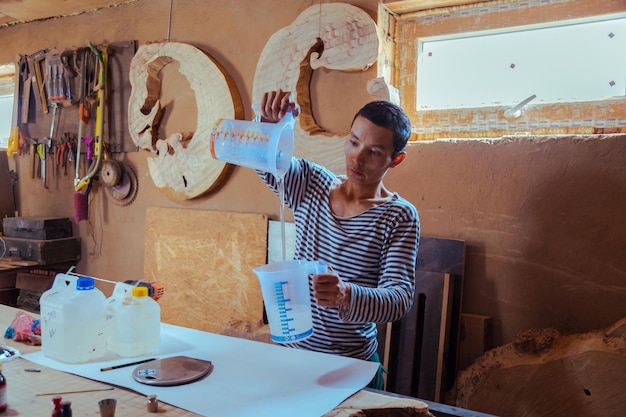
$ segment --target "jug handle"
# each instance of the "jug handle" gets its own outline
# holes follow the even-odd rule
[[[308,275],[319,274],[328,273],[329,269],[326,263],[322,261],[318,260],[314,261],[312,261],[308,262]]]

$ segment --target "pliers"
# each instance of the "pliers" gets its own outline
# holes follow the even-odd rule
[[[64,175],[67,176],[67,161],[68,149],[68,145],[69,144],[64,141],[59,141],[59,142],[57,146],[56,161],[57,167],[61,165],[64,169]]]

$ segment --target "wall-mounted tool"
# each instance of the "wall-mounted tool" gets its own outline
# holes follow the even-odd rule
[[[107,160],[103,165],[99,175],[102,180],[105,174],[110,182],[105,184],[105,191],[113,203],[119,206],[128,206],[134,201],[138,193],[138,177],[135,171],[129,166],[125,166],[116,161],[111,160]],[[109,170],[117,165],[118,172]],[[111,162],[116,162],[113,166]],[[114,180],[115,184],[111,185]]]
[[[108,54],[105,47],[103,51],[88,41],[88,46],[92,53],[96,56],[98,65],[98,75],[97,84],[94,90],[97,91],[98,105],[96,111],[96,121],[94,143],[94,152],[95,160],[88,169],[87,174],[81,178],[77,175],[75,182],[75,189],[78,193],[85,187],[90,184],[91,180],[97,175],[103,160],[104,148],[103,134],[104,126],[104,113],[106,89],[106,75],[108,63]],[[79,132],[82,132],[82,125],[79,125]],[[81,140],[79,134],[78,144]],[[87,63],[83,61],[83,66]],[[87,93],[85,90],[83,94]]]
[[[64,79],[66,87],[66,99],[71,101],[73,104],[76,103],[75,90],[72,86],[71,80],[74,80],[78,74],[75,68],[75,64],[74,63],[76,55],[76,50],[72,49],[65,49],[60,55],[60,60],[63,67],[63,71]]]
[[[36,145],[36,152],[39,157],[40,161],[40,171],[43,184],[44,188],[48,188],[47,179],[47,171],[46,167],[47,161],[47,155],[49,151],[52,144],[52,139],[53,139],[57,108],[59,106],[55,103],[52,103],[51,105],[53,109],[51,120],[51,124],[49,136],[48,138],[38,141]]]
[[[36,150],[38,155],[40,159],[40,171],[43,184],[44,188],[48,188],[46,172],[46,166],[47,156],[48,150],[50,146],[50,139],[44,139],[36,145]]]
[[[88,60],[91,53],[88,48],[83,47],[77,49],[75,57],[74,64],[80,75],[80,87],[77,98],[79,102],[78,113],[78,132],[76,146],[75,173],[74,186],[76,187],[81,180],[80,164],[81,160],[81,150],[83,126],[89,122],[90,116],[86,101],[87,89]],[[85,198],[81,196],[80,198]]]
[[[30,73],[35,75],[37,87],[37,90],[41,105],[43,113],[46,114],[48,113],[48,108],[44,85],[44,79],[41,64],[45,60],[46,54],[49,50],[45,49],[37,52],[28,56],[28,60],[30,68]]]
[[[56,163],[56,169],[58,170],[63,167],[64,176],[67,176],[67,165],[68,145],[65,139],[61,139],[58,143],[56,149],[55,159]]]
[[[37,170],[37,165],[38,167],[37,161],[38,157],[37,152],[37,141],[33,139],[29,139],[30,150],[31,162],[31,178],[34,179],[36,178]]]
[[[15,81],[14,86],[14,97],[12,114],[11,121],[11,129],[7,147],[7,155],[12,156],[19,151],[18,139],[19,133],[18,117],[19,101],[19,83]],[[19,70],[19,63],[20,57],[14,64],[16,73]]]
[[[20,97],[21,107],[20,115],[21,117],[20,122],[24,124],[28,123],[30,103],[31,88],[32,84],[32,79],[28,63],[28,56],[21,56],[19,63],[19,71],[21,86],[21,99]]]
[[[49,101],[53,103],[57,103],[63,106],[70,106],[73,104],[71,98],[69,79],[66,74],[65,67],[62,60],[62,51],[53,50],[46,53],[45,57],[46,73],[45,83]]]

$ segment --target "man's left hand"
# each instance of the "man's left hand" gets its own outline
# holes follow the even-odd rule
[[[340,279],[336,274],[330,273],[325,273],[323,274],[317,274],[313,276],[313,283],[314,297],[319,305],[325,307],[349,306],[350,302],[351,287]]]

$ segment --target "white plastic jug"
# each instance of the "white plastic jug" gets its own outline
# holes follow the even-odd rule
[[[281,343],[294,342],[305,339],[313,334],[312,326],[311,299],[309,283],[309,275],[326,272],[328,267],[321,261],[289,260],[290,261],[275,262],[253,269],[259,279],[270,329],[271,340]]]
[[[134,357],[152,353],[158,350],[160,346],[160,306],[155,300],[148,296],[148,288],[141,286],[134,286],[120,282],[115,287],[112,295],[107,300],[106,309],[108,341],[107,347],[109,351],[124,357]]]
[[[81,363],[100,358],[106,353],[105,308],[106,298],[102,292],[94,286],[94,278],[82,277],[66,274],[57,274],[51,288],[43,293],[40,299],[40,307],[42,342],[42,352],[47,356],[64,363]]]
[[[210,151],[213,158],[238,165],[269,172],[281,179],[289,167],[294,152],[294,125],[295,119],[290,111],[284,117],[279,123],[269,123],[254,121],[223,119],[218,120],[212,131],[210,141]]]

